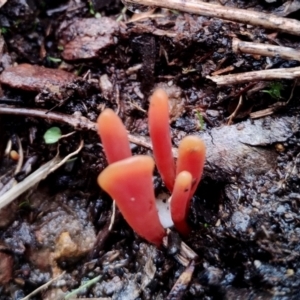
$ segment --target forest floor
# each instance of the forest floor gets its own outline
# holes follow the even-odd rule
[[[59,1],[11,0],[0,2],[0,137],[0,300],[21,299],[34,292],[30,299],[191,299],[300,299],[300,88],[298,83],[300,38],[297,33],[297,20],[288,28],[275,21],[273,28],[256,25],[257,13],[268,13],[275,18],[300,20],[300,1],[229,0],[200,2],[228,9],[224,19],[164,8],[126,6],[119,0],[81,0]],[[104,107],[112,108],[122,119],[129,133],[133,154],[152,154],[147,123],[148,98],[156,87],[163,87],[169,94],[172,138],[174,149],[183,137],[189,134],[199,135],[207,145],[207,157],[203,177],[192,201],[189,220],[192,231],[188,237],[180,237],[173,228],[167,239],[167,245],[159,249],[137,236],[118,212],[111,229],[112,199],[97,186],[97,176],[108,165],[94,124]],[[50,164],[56,171],[43,173],[17,198],[13,195],[2,205],[10,190],[17,191],[29,175]],[[241,13],[237,8],[250,13],[249,20],[242,23],[228,17],[232,12]],[[169,194],[156,171],[154,175],[155,194]],[[62,135],[58,142],[51,144],[44,136],[53,126]],[[70,158],[62,165],[58,165],[64,157]],[[69,293],[78,288],[75,296]],[[48,282],[44,289],[36,290]],[[190,251],[183,251],[186,244]]]

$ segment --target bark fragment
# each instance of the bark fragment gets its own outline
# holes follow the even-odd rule
[[[59,69],[53,69],[41,67],[36,65],[25,64],[21,64],[16,66],[10,67],[4,70],[4,71],[0,76],[0,83],[8,85],[13,88],[15,88],[30,91],[34,91],[39,92],[48,87],[52,87],[54,86],[58,88],[74,80],[77,77],[73,74]]]
[[[104,17],[98,19],[94,18],[84,19],[76,19],[70,22],[65,22],[60,26],[61,38],[60,42],[64,49],[61,56],[66,60],[90,59],[98,56],[100,51],[114,44],[115,44],[115,36],[118,36],[121,24],[110,18]]]

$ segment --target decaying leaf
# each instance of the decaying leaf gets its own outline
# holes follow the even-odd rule
[[[77,77],[73,74],[59,69],[53,69],[41,67],[36,65],[24,64],[20,64],[20,65],[9,67],[3,71],[3,72],[0,76],[0,83],[11,86],[9,87],[30,91],[35,91],[40,92],[49,86],[54,86],[59,87],[73,81]]]

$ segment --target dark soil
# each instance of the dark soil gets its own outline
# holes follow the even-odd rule
[[[100,279],[94,284],[80,291],[77,298],[123,299],[300,299],[300,220],[299,215],[300,185],[300,88],[297,82],[286,80],[275,82],[251,82],[241,85],[218,87],[205,76],[233,65],[231,73],[300,66],[298,61],[287,61],[279,57],[267,57],[233,53],[231,46],[232,36],[242,40],[300,48],[299,37],[218,19],[159,9],[148,12],[129,22],[134,15],[119,0],[63,1],[10,0],[0,8],[1,37],[0,42],[1,93],[0,104],[0,194],[11,180],[20,181],[57,155],[57,144],[46,144],[42,135],[51,127],[58,126],[64,135],[76,131],[59,141],[59,153],[63,157],[76,150],[82,140],[85,145],[78,155],[0,211],[0,299],[20,299],[65,271],[64,275],[47,288],[30,299],[64,299],[65,294],[99,275]],[[97,185],[97,176],[107,165],[97,133],[83,120],[95,121],[105,106],[118,112],[129,132],[138,138],[148,137],[147,118],[148,98],[156,86],[164,86],[171,99],[172,136],[174,148],[187,133],[201,135],[207,145],[207,160],[202,180],[192,202],[189,222],[193,230],[189,236],[181,239],[197,254],[194,271],[185,283],[174,285],[181,274],[188,271],[175,257],[180,239],[175,230],[169,239],[169,248],[157,249],[136,235],[117,211],[113,229],[109,230],[112,211],[112,201]],[[233,0],[226,2],[227,6],[277,13],[290,1],[243,1]],[[19,112],[21,107],[32,110],[42,109],[74,118],[84,117],[80,128],[47,116],[41,118]],[[273,114],[257,120],[250,119],[250,113],[275,106]],[[161,181],[159,174],[155,172],[155,191],[157,195],[167,191]],[[17,162],[13,150],[20,152],[20,144],[25,161],[16,174]],[[133,153],[151,154],[151,148],[132,144]],[[300,10],[295,9],[288,17],[300,20]],[[243,103],[237,113],[231,117],[242,95]],[[15,108],[14,113],[4,113],[1,108]]]

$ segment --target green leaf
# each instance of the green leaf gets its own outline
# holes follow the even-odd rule
[[[19,208],[23,208],[30,207],[30,202],[27,200],[22,201],[24,202],[19,203]]]
[[[84,284],[82,285],[78,288],[66,294],[64,298],[66,300],[71,299],[75,299],[74,296],[75,296],[82,291],[83,291],[96,283],[103,277],[101,276],[100,275],[88,281]]]
[[[1,30],[0,30],[2,34],[6,34],[8,32],[8,28],[4,27],[1,27]]]
[[[95,9],[92,1],[88,1],[89,8],[89,12],[91,15],[95,15],[96,11],[95,13]]]
[[[272,98],[276,99],[280,99],[281,97],[281,92],[283,89],[283,85],[279,82],[273,82],[269,85],[269,89],[267,90],[262,90],[262,92],[269,94]]]
[[[47,59],[52,62],[56,63],[60,63],[62,60],[62,59],[54,57],[48,56]]]
[[[196,111],[196,114],[198,119],[199,125],[199,129],[202,130],[204,129],[205,125],[205,123],[203,117],[199,111]]]
[[[61,137],[62,136],[61,131],[59,127],[50,127],[45,133],[43,137],[46,144],[52,144],[58,142],[58,141]]]

